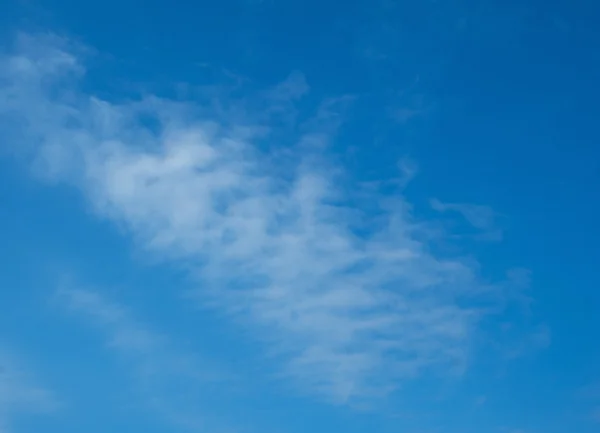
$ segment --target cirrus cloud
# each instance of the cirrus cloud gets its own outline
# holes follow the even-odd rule
[[[389,392],[403,381],[428,372],[447,375],[465,370],[484,315],[502,310],[507,282],[489,282],[479,277],[479,265],[470,258],[439,256],[431,250],[429,222],[416,219],[400,190],[392,197],[374,188],[361,190],[346,171],[325,154],[324,146],[335,138],[339,117],[317,115],[298,126],[285,123],[285,135],[278,130],[282,123],[269,120],[287,110],[309,90],[303,78],[295,73],[277,93],[274,104],[258,113],[244,112],[242,102],[236,107],[235,116],[224,119],[210,106],[152,96],[133,101],[107,101],[81,90],[80,81],[85,79],[85,66],[64,39],[22,36],[15,51],[0,59],[0,114],[3,140],[10,150],[29,155],[38,174],[49,180],[78,187],[97,216],[113,221],[142,248],[168,262],[185,267],[199,283],[193,297],[245,326],[250,326],[280,367],[280,374],[305,391],[339,403]],[[273,100],[273,91],[267,92],[262,102]],[[291,146],[276,143],[284,135]]]
[[[37,384],[32,375],[23,368],[23,361],[4,350],[0,352],[0,433],[7,433],[11,431],[9,424],[13,417],[26,414],[30,416],[37,413],[47,413],[56,409],[59,405],[57,398],[53,393]]]

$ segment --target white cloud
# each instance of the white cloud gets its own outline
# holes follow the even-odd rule
[[[587,412],[586,415],[592,422],[596,423],[600,423],[600,382],[595,381],[580,389],[576,391],[576,396],[579,400],[583,400],[582,408]]]
[[[55,396],[48,390],[38,385],[32,375],[25,371],[22,360],[17,360],[13,355],[9,355],[6,351],[0,351],[0,433],[6,433],[10,431],[9,425],[11,420],[15,416],[45,413],[52,411],[58,407],[58,402]]]
[[[455,212],[459,214],[471,225],[476,229],[482,232],[477,238],[483,240],[498,241],[502,239],[503,233],[501,229],[497,226],[499,216],[490,206],[465,203],[445,203],[435,198],[430,200],[431,207],[438,212]]]
[[[479,229],[486,230],[494,226],[495,217],[496,217],[495,213],[489,206],[460,203],[444,203],[436,199],[431,199],[431,205],[434,210],[441,212],[452,211],[460,213],[470,224]]]
[[[428,222],[415,220],[405,199],[399,194],[392,198],[372,189],[360,191],[342,170],[324,156],[322,147],[304,146],[307,137],[327,142],[335,132],[320,119],[295,139],[298,147],[266,145],[265,131],[272,130],[269,107],[259,114],[245,112],[243,125],[211,117],[211,111],[197,104],[175,102],[154,97],[132,102],[106,102],[79,90],[76,78],[85,70],[66,42],[22,37],[17,52],[1,59],[0,118],[6,121],[1,131],[8,146],[33,155],[35,169],[51,180],[68,182],[81,190],[97,214],[114,222],[136,238],[142,248],[174,263],[185,265],[199,281],[196,298],[254,329],[271,354],[281,361],[281,374],[306,390],[338,403],[394,389],[400,382],[429,370],[440,374],[463,371],[468,361],[480,316],[503,298],[504,284],[489,284],[478,277],[476,263],[458,258],[438,257],[428,248]],[[306,91],[305,82],[296,75],[276,92],[276,114]],[[476,225],[488,225],[486,214],[466,212]],[[149,115],[158,121],[160,128],[149,128],[140,118]],[[120,336],[135,339],[138,345],[152,344],[141,334]]]
[[[600,423],[600,406],[593,409],[591,415],[592,420],[598,423]]]
[[[206,408],[207,402],[216,397],[215,389],[223,388],[224,383],[231,382],[232,376],[222,368],[190,354],[178,351],[167,336],[158,333],[134,318],[132,312],[125,307],[109,300],[98,292],[87,290],[64,287],[57,292],[57,298],[65,309],[81,316],[86,322],[101,330],[109,348],[129,363],[131,373],[137,386],[137,390],[146,405],[155,413],[163,417],[173,425],[193,431],[229,432],[231,428],[223,426],[221,420],[215,420],[213,416]]]
[[[426,110],[422,109],[406,108],[400,108],[393,111],[395,112],[393,114],[394,119],[400,123],[404,124],[417,117],[425,114]]]

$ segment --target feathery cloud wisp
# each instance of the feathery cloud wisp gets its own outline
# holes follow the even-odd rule
[[[0,433],[8,433],[10,430],[9,425],[12,417],[21,414],[46,413],[57,408],[58,402],[54,394],[48,390],[37,385],[30,375],[25,372],[22,367],[23,363],[17,360],[4,351],[0,351]]]
[[[497,241],[502,240],[503,233],[496,223],[500,216],[489,206],[465,203],[445,203],[435,198],[430,200],[431,207],[436,211],[441,212],[455,212],[459,214],[474,228],[482,233],[476,238],[482,240]]]
[[[110,349],[129,363],[130,371],[144,404],[174,425],[194,431],[230,431],[229,427],[225,428],[206,411],[201,410],[209,395],[215,397],[214,388],[221,388],[231,377],[219,368],[192,355],[177,351],[168,337],[158,333],[135,319],[129,309],[107,299],[98,292],[88,290],[62,287],[57,294],[57,298],[66,310],[78,315],[88,323],[101,331]]]
[[[333,138],[334,128],[322,121],[306,123],[315,126],[294,138],[298,147],[264,146],[266,133],[276,128],[268,120],[306,92],[305,82],[294,75],[292,90],[278,93],[275,109],[224,120],[198,104],[151,97],[132,102],[108,102],[81,91],[76,83],[84,76],[84,67],[65,41],[22,37],[17,52],[0,59],[0,116],[12,122],[1,129],[6,144],[32,155],[35,169],[51,180],[70,183],[82,191],[97,215],[113,221],[136,238],[141,247],[173,263],[184,264],[200,282],[196,297],[242,323],[251,325],[270,352],[281,362],[281,373],[304,389],[336,402],[377,394],[394,388],[398,382],[430,370],[442,373],[462,371],[468,361],[478,321],[487,309],[501,303],[505,283],[493,284],[481,280],[473,261],[437,256],[428,248],[428,221],[418,221],[410,214],[410,206],[399,193],[393,198],[373,189],[357,192],[343,170],[323,155],[323,147],[305,145],[307,141],[325,143]],[[142,120],[148,114],[157,122],[152,128]]]

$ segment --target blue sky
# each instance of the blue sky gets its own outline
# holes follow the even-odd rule
[[[598,266],[600,255],[600,133],[597,128],[600,66],[598,55],[600,6],[594,2],[449,0],[332,2],[256,0],[209,2],[7,0],[0,15],[0,299],[0,433],[107,431],[231,433],[361,432],[388,433],[592,433],[600,430],[600,304]]]

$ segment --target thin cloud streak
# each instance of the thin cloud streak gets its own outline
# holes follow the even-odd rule
[[[46,414],[57,409],[60,404],[56,397],[52,392],[36,383],[29,372],[24,371],[22,360],[17,360],[15,357],[4,350],[0,350],[0,433],[10,433],[10,421],[15,417],[25,415],[30,416],[33,414]]]
[[[334,138],[335,129],[319,120],[315,129],[295,137],[299,149],[264,150],[265,131],[274,131],[269,112],[277,115],[308,90],[297,74],[292,81],[294,91],[279,91],[275,108],[243,117],[259,119],[255,125],[238,125],[209,117],[204,107],[152,97],[132,102],[107,102],[78,90],[78,80],[84,77],[84,67],[65,41],[21,37],[17,52],[1,58],[0,117],[13,120],[2,132],[9,147],[32,155],[37,173],[54,182],[66,182],[81,190],[97,215],[112,221],[134,237],[142,248],[172,263],[186,267],[199,282],[195,296],[203,305],[210,305],[245,326],[249,324],[270,355],[281,364],[280,374],[300,388],[338,404],[395,390],[401,382],[427,372],[456,375],[467,368],[482,315],[503,305],[506,282],[494,284],[481,280],[474,261],[436,256],[428,245],[429,224],[411,216],[410,205],[400,194],[390,198],[376,189],[358,190],[341,168],[324,156],[323,146],[303,146],[307,139],[325,144]],[[146,126],[140,119],[149,112],[157,121],[159,128]]]
[[[480,240],[494,241],[498,241],[502,240],[503,234],[502,230],[497,226],[499,216],[490,206],[466,203],[446,203],[434,198],[430,200],[430,204],[433,209],[438,212],[454,212],[460,215],[474,228],[481,232],[475,237]]]
[[[85,289],[63,287],[57,293],[57,300],[64,309],[81,317],[85,322],[101,331],[107,343],[107,347],[129,364],[130,372],[144,403],[156,413],[175,426],[192,431],[211,431],[228,432],[233,430],[216,421],[208,411],[203,410],[207,401],[215,396],[214,388],[223,388],[224,384],[231,382],[232,376],[225,373],[223,369],[202,360],[195,356],[177,351],[168,337],[151,329],[134,318],[132,312],[127,308],[108,299],[99,292]]]

